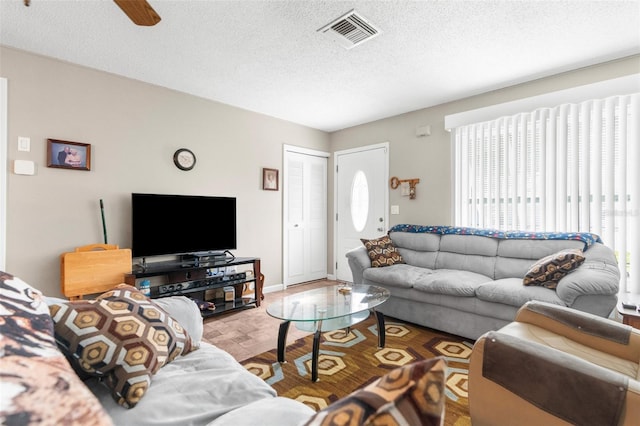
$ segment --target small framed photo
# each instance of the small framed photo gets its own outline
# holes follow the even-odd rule
[[[47,139],[47,167],[89,171],[91,168],[91,145],[82,143],[58,140],[54,139]]]
[[[279,181],[278,180],[278,169],[263,168],[263,190],[269,190],[278,191],[279,187],[278,185]]]

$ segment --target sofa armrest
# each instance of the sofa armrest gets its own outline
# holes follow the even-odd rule
[[[596,243],[584,252],[585,261],[579,268],[562,278],[559,282],[556,291],[558,297],[569,306],[573,305],[576,299],[584,295],[598,295],[613,296],[617,294],[619,290],[620,272],[614,253],[610,248],[600,243]]]
[[[624,359],[637,362],[640,357],[640,332],[630,326],[621,324],[615,321],[577,310],[544,302],[532,301],[521,307],[516,315],[515,321],[534,325],[584,345],[615,356]]]
[[[476,341],[471,356],[469,378],[469,398],[471,419],[474,425],[513,424],[515,419],[520,425],[559,425],[574,424],[589,425],[612,424],[633,424],[640,400],[640,384],[637,380],[544,345],[499,332],[487,332]]]
[[[195,302],[187,297],[183,296],[171,296],[156,299],[152,299],[154,303],[162,308],[172,317],[185,329],[192,339],[194,346],[199,347],[203,334],[203,321],[201,313]]]
[[[363,271],[366,269],[371,267],[371,261],[368,255],[366,248],[364,246],[360,246],[348,251],[346,254],[347,260],[352,272],[353,278],[353,283],[358,284],[363,283]]]

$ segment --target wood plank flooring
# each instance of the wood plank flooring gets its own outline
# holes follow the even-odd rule
[[[265,310],[269,304],[284,294],[293,294],[327,285],[336,285],[338,281],[324,280],[310,282],[291,286],[285,291],[266,293],[260,307],[232,312],[204,320],[204,331],[203,340],[215,345],[231,354],[236,360],[241,361],[269,350],[276,348],[277,344],[278,329],[281,321],[268,315]],[[288,333],[287,344],[311,333],[298,330],[295,325],[291,325]]]

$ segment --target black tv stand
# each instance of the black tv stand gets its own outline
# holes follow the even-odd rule
[[[194,253],[182,255],[180,257],[183,267],[188,267],[192,266],[196,267],[203,266],[207,266],[211,264],[215,264],[223,262],[228,263],[234,261],[236,257],[228,250],[223,251],[211,253],[208,252],[204,253]]]
[[[260,269],[260,259],[248,257],[225,257],[224,260],[214,259],[194,265],[183,266],[182,260],[147,264],[143,260],[142,265],[138,265],[131,274],[125,275],[125,283],[139,288],[142,280],[147,279],[151,280],[151,298],[157,298],[170,296],[181,295],[204,301],[209,301],[215,304],[216,309],[212,311],[208,310],[201,311],[204,318],[218,315],[234,310],[260,306],[262,298],[262,277]],[[251,265],[251,274],[239,272],[232,274],[211,276],[207,274],[207,270],[241,265]],[[216,297],[215,292],[225,287],[234,287],[235,297],[231,302],[223,297]],[[250,282],[254,284],[252,290],[247,291],[247,286]]]

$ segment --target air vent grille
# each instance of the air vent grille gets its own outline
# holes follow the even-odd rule
[[[319,29],[318,31],[328,35],[338,42],[348,50],[379,35],[381,31],[354,10],[353,10]]]

